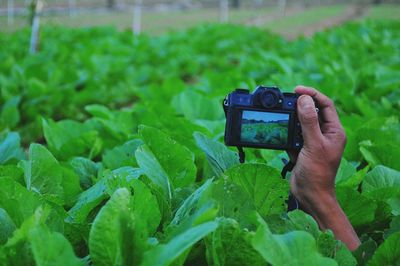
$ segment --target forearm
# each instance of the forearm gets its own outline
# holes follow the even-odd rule
[[[330,229],[334,234],[336,238],[340,240],[347,245],[348,248],[352,251],[358,248],[360,241],[357,235],[349,221],[347,217],[341,208],[335,197],[330,195],[322,195],[316,200],[308,200],[306,203],[305,209],[311,214],[318,223],[321,229]]]
[[[332,100],[318,91],[312,88],[301,86],[297,86],[295,92],[302,95],[298,98],[297,105],[298,117],[300,121],[304,140],[304,144],[297,156],[292,156],[296,163],[291,175],[291,190],[294,195],[299,201],[303,209],[312,215],[322,229],[328,229],[332,230],[336,238],[344,242],[350,250],[354,250],[361,244],[352,226],[336,200],[335,185],[335,176],[341,161],[346,141],[346,136],[340,121]],[[317,105],[319,112],[315,111]]]

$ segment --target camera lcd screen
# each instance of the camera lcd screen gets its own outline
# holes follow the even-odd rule
[[[288,138],[289,118],[289,114],[283,113],[279,113],[267,112],[244,110],[242,114],[241,132],[240,137],[241,141],[244,142],[259,144],[264,144],[276,146],[283,146],[287,145]]]

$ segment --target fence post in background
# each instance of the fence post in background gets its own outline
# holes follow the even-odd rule
[[[117,5],[119,9],[124,9],[126,6],[125,0],[118,0]]]
[[[261,7],[263,4],[263,0],[255,0],[255,6],[257,7]]]
[[[14,22],[14,0],[8,0],[7,3],[7,23],[8,25],[12,25]]]
[[[236,9],[240,8],[241,1],[239,0],[231,0],[232,4],[232,7]]]
[[[279,8],[281,16],[285,16],[286,14],[287,1],[285,0],[279,0]]]
[[[42,1],[38,0],[37,1],[33,0],[32,3],[33,12],[32,29],[30,43],[30,50],[29,50],[31,54],[35,54],[38,50],[39,46],[39,38],[40,18],[40,13],[42,9],[43,5]]]
[[[138,35],[141,33],[142,21],[142,0],[136,0],[134,5],[133,14],[133,23],[132,27],[133,33],[134,35]]]
[[[220,0],[220,21],[224,23],[228,22],[229,18],[229,4],[228,0]]]
[[[115,0],[107,0],[107,8],[111,9],[115,8]]]
[[[76,16],[76,8],[77,8],[76,4],[76,0],[68,0],[69,8],[69,16],[72,17]]]

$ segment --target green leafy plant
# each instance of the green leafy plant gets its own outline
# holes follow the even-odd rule
[[[260,29],[230,25],[205,25],[185,31],[157,37],[142,36],[132,37],[130,33],[107,28],[82,29],[44,28],[41,52],[29,56],[27,49],[28,31],[24,30],[11,34],[0,34],[0,168],[0,260],[2,265],[318,265],[399,265],[400,195],[400,166],[399,159],[400,125],[399,60],[400,56],[399,23],[375,21],[349,24],[290,42]],[[247,163],[240,165],[236,152],[223,145],[224,116],[220,100],[235,87],[253,88],[256,84],[276,84],[287,90],[298,84],[315,86],[334,100],[348,137],[348,144],[336,178],[337,198],[363,242],[353,254],[328,230],[322,232],[312,217],[301,211],[286,212],[286,202],[290,188],[288,180],[280,176],[284,152],[247,149]]]

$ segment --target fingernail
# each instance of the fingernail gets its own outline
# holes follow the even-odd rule
[[[303,95],[301,96],[300,96],[298,100],[298,104],[301,109],[305,109],[308,108],[313,107],[314,103],[311,97],[307,95]]]

